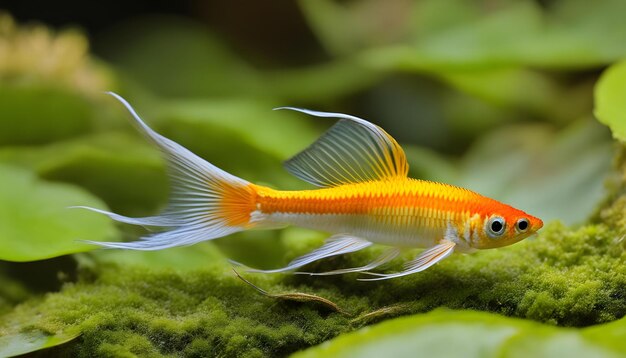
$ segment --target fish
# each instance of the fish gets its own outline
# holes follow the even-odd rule
[[[284,163],[285,169],[294,176],[317,187],[309,190],[283,191],[252,183],[222,170],[175,142],[159,134],[149,127],[126,100],[114,92],[107,92],[125,106],[138,129],[159,148],[167,162],[172,192],[167,206],[159,215],[143,217],[129,217],[96,208],[81,207],[105,215],[119,223],[163,229],[132,242],[88,242],[107,248],[142,250],[157,250],[193,244],[252,229],[274,229],[290,225],[327,232],[330,236],[321,247],[294,259],[283,268],[268,270],[248,268],[248,272],[269,273],[304,273],[297,270],[312,262],[333,256],[357,252],[375,244],[387,246],[380,255],[366,265],[323,272],[307,272],[311,275],[330,275],[356,273],[370,275],[362,281],[376,281],[400,277],[424,271],[455,252],[465,253],[502,247],[516,243],[536,233],[543,225],[542,220],[513,207],[464,188],[452,185],[408,177],[409,167],[405,153],[397,141],[380,127],[364,119],[346,114],[316,111],[292,107],[280,107],[275,110],[290,110],[317,117],[333,118],[339,120],[313,143]],[[401,251],[413,248],[424,249],[418,256],[405,263],[401,271],[389,273],[372,272],[377,268],[397,258]]]

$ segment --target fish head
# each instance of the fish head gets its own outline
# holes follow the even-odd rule
[[[523,211],[498,202],[487,210],[483,211],[482,215],[477,215],[475,221],[472,225],[476,234],[472,241],[472,247],[479,249],[488,249],[506,246],[516,243],[534,234],[543,227],[543,220],[528,214]]]

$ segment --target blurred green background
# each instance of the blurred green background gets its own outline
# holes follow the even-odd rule
[[[279,106],[294,106],[358,115],[382,126],[403,145],[409,159],[411,176],[464,186],[524,210],[546,221],[577,225],[588,219],[605,193],[614,148],[609,130],[594,119],[593,87],[604,69],[626,57],[626,1],[415,0],[171,1],[44,2],[25,0],[0,7],[0,314],[31,296],[55,290],[75,277],[77,256],[65,256],[93,249],[77,240],[130,240],[143,232],[113,225],[107,218],[66,208],[73,205],[97,206],[128,215],[152,215],[166,204],[168,189],[164,166],[157,152],[133,130],[121,105],[102,92],[114,91],[124,95],[152,127],[218,166],[244,179],[282,189],[308,188],[283,170],[280,163],[304,148],[333,123],[326,120],[270,110]],[[255,265],[276,265],[291,251],[283,242],[299,233],[268,231],[242,234],[216,242],[223,255]],[[161,264],[202,266],[205,248],[158,256],[96,251],[89,259],[118,262],[142,260]]]
[[[602,181],[610,160],[609,132],[594,122],[591,114],[593,85],[604,67],[622,58],[626,49],[622,1],[601,1],[591,7],[585,1],[333,1],[325,0],[291,2],[201,1],[88,4],[20,2],[5,9],[24,25],[3,21],[0,141],[3,161],[36,169],[40,178],[80,185],[103,199],[112,209],[128,214],[146,214],[163,205],[165,180],[157,179],[160,162],[146,144],[137,140],[119,105],[99,93],[110,89],[125,95],[155,127],[217,165],[247,179],[269,183],[280,188],[299,188],[303,185],[286,176],[279,163],[305,146],[332,123],[290,114],[271,112],[272,107],[288,105],[360,115],[382,126],[402,143],[408,152],[413,176],[461,185],[514,205],[545,219],[576,223],[584,220],[602,194]],[[137,172],[119,176],[125,165]]]

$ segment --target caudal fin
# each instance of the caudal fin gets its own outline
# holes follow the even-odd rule
[[[134,225],[164,227],[165,231],[143,237],[138,242],[89,242],[106,247],[140,250],[156,250],[192,244],[225,236],[251,227],[250,215],[255,209],[255,189],[250,183],[226,172],[205,161],[177,143],[162,136],[154,131],[143,122],[129,103],[117,94],[108,92],[127,108],[141,132],[157,145],[167,159],[172,188],[170,201],[167,207],[160,215],[140,218],[132,218],[93,208],[83,207],[90,210],[104,214],[117,221]]]

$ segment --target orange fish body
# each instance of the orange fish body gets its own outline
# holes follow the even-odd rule
[[[540,221],[521,211],[463,188],[439,183],[408,178],[395,178],[389,180],[350,184],[324,189],[297,191],[280,191],[254,185],[255,195],[255,210],[252,214],[253,221],[267,221],[292,225],[335,233],[348,233],[367,238],[375,243],[405,247],[415,247],[420,248],[431,247],[444,238],[446,231],[451,226],[461,239],[457,244],[457,251],[470,251],[474,248],[484,248],[508,245],[512,243],[504,239],[498,243],[484,236],[484,222],[495,212],[501,213],[507,222],[514,223],[523,218],[532,218],[535,226],[542,225]],[[512,232],[509,236],[514,237],[516,232]],[[515,231],[515,226],[507,229]]]
[[[342,114],[287,108],[320,117],[331,117],[341,119],[314,143],[285,163],[285,169],[299,178],[321,188],[313,190],[281,191],[253,184],[227,173],[198,157],[183,147],[155,132],[146,125],[124,99],[112,94],[127,107],[141,130],[160,148],[168,161],[173,186],[170,204],[161,215],[143,218],[131,218],[100,210],[88,208],[125,223],[148,226],[161,226],[169,229],[135,242],[93,242],[106,247],[145,250],[153,250],[191,244],[228,235],[235,232],[256,228],[269,228],[292,225],[325,231],[333,234],[322,247],[292,261],[284,268],[273,270],[249,270],[256,272],[281,272],[292,271],[319,259],[361,250],[375,243],[390,246],[387,251],[368,265],[316,274],[324,275],[357,272],[367,273],[376,277],[365,280],[377,280],[403,276],[424,270],[456,251],[462,252],[506,246],[530,236],[542,227],[542,221],[517,209],[463,188],[434,182],[412,179],[407,176],[408,166],[404,152],[395,140],[379,127],[360,118]],[[405,270],[388,275],[368,271],[396,258],[401,248],[427,248],[405,266]]]

